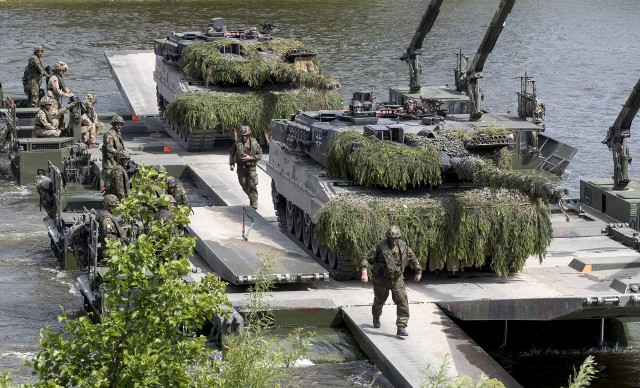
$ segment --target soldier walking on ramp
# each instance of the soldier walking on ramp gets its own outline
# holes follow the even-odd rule
[[[40,85],[42,77],[46,77],[48,74],[43,66],[40,58],[42,57],[44,49],[43,45],[39,45],[34,48],[34,53],[30,58],[24,72],[22,80],[25,94],[26,94],[29,101],[29,107],[36,107],[39,99]]]
[[[239,182],[244,191],[249,197],[251,207],[257,210],[258,204],[258,190],[257,192],[258,178],[256,168],[256,162],[262,158],[262,150],[256,139],[250,136],[252,130],[247,126],[242,126],[239,132],[241,139],[236,141],[233,145],[230,152],[230,170],[233,171],[237,163],[237,173]]]
[[[422,268],[410,247],[400,239],[401,235],[400,229],[396,226],[390,226],[386,233],[386,238],[377,243],[372,250],[363,256],[361,267],[361,281],[364,283],[368,282],[368,268],[372,266],[372,279],[374,291],[374,301],[372,306],[373,326],[378,329],[381,325],[380,320],[383,307],[391,290],[393,302],[397,305],[397,336],[408,336],[406,329],[409,318],[409,310],[408,299],[403,276],[404,270],[410,263],[415,272],[414,281],[419,282],[421,277]]]

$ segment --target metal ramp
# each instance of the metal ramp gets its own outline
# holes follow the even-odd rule
[[[153,50],[123,50],[121,51],[106,51],[105,54],[111,73],[125,101],[132,112],[139,116],[155,116],[159,115],[155,86],[153,75],[156,59]]]
[[[237,285],[255,283],[257,272],[261,265],[261,257],[272,257],[273,267],[271,271],[271,278],[274,283],[296,283],[316,281],[329,279],[329,274],[299,247],[252,209],[247,209],[248,215],[254,219],[252,228],[248,222],[243,226],[243,206],[220,206],[216,207],[195,207],[188,228],[191,235],[197,238],[196,250],[223,280]],[[243,232],[247,237],[247,241],[243,237]]]

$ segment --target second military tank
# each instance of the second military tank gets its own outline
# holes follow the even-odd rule
[[[299,111],[289,119],[273,120],[267,172],[272,178],[272,196],[281,229],[296,238],[317,257],[337,280],[356,277],[361,256],[383,237],[387,227],[394,223],[402,229],[404,238],[429,270],[445,269],[458,271],[473,267],[489,267],[500,276],[521,270],[529,255],[537,255],[542,261],[551,238],[548,203],[559,203],[566,191],[554,185],[576,152],[575,148],[545,136],[543,144],[538,143],[544,127],[526,119],[527,111],[540,116],[536,97],[530,93],[530,78],[523,78],[520,99],[523,105],[523,117],[515,117],[505,114],[489,114],[468,101],[473,97],[454,90],[445,95],[442,88],[421,88],[418,79],[420,69],[417,58],[423,40],[438,15],[441,0],[432,0],[407,51],[411,82],[409,90],[390,88],[389,101],[377,104],[371,92],[354,92],[349,111],[333,110]],[[474,64],[483,63],[496,40],[514,1],[502,0],[481,47],[481,61],[474,60]]]
[[[233,138],[240,125],[250,125],[254,136],[263,142],[268,142],[271,119],[288,117],[294,110],[336,109],[342,107],[341,97],[333,90],[339,85],[336,77],[322,75],[316,50],[294,39],[274,38],[271,33],[275,25],[264,23],[257,28],[228,29],[224,18],[211,18],[206,31],[195,31],[171,34],[164,39],[155,39],[156,64],[154,74],[160,113],[168,120],[168,132],[190,151],[202,151],[212,149],[215,139],[221,137]]]

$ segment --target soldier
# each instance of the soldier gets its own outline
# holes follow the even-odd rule
[[[64,75],[68,70],[68,65],[63,62],[57,62],[54,66],[54,72],[49,79],[47,86],[48,91],[51,93],[59,108],[62,104],[62,98],[65,97],[69,98],[74,96],[73,92],[69,89],[65,83],[64,79]],[[56,110],[57,108],[55,105],[54,107]]]
[[[117,221],[112,214],[113,210],[118,206],[118,198],[114,195],[108,194],[103,197],[103,209],[97,214],[96,219],[99,225],[99,238],[100,246],[98,250],[98,261],[101,262],[104,258],[104,252],[106,249],[106,242],[110,240],[118,240],[123,238],[123,233]]]
[[[131,188],[128,176],[127,170],[130,160],[130,154],[125,150],[121,150],[117,153],[119,161],[119,164],[110,169],[107,181],[105,194],[110,194],[114,195],[120,200],[129,195],[130,188]]]
[[[230,152],[230,170],[234,172],[235,164],[238,165],[237,173],[239,182],[244,191],[248,196],[250,200],[250,206],[256,210],[258,206],[258,190],[257,192],[258,178],[256,168],[256,162],[262,158],[262,150],[256,139],[250,136],[252,130],[247,126],[242,126],[239,132],[241,139],[236,141],[233,145]]]
[[[41,138],[42,137],[59,137],[61,133],[59,125],[58,117],[63,115],[65,111],[75,104],[73,103],[66,106],[61,109],[56,110],[52,108],[52,102],[50,98],[45,95],[39,102],[41,108],[36,115],[34,125],[34,136]]]
[[[168,189],[167,190],[168,194],[169,194],[175,198],[176,204],[178,206],[183,206],[190,207],[186,194],[186,192],[183,186],[179,184],[177,184],[176,179],[172,176],[168,176],[166,180],[167,185]]]
[[[94,107],[97,102],[97,96],[93,93],[89,93],[85,96],[83,113],[80,119],[82,127],[81,128],[82,142],[86,144],[88,147],[95,148],[99,146],[96,140],[96,136],[103,129],[104,124],[98,120]]]
[[[352,100],[350,106],[349,105],[351,113],[352,114],[354,114],[361,113],[363,109],[363,104],[358,100]]]
[[[104,135],[102,149],[102,166],[104,177],[107,177],[109,170],[117,164],[117,152],[125,149],[120,132],[124,124],[123,118],[118,115],[114,115],[111,121],[112,126]]]
[[[410,263],[415,272],[414,282],[420,281],[422,269],[412,250],[404,241],[400,240],[401,234],[400,229],[396,226],[390,226],[386,233],[386,238],[377,243],[371,251],[363,256],[361,267],[361,281],[364,283],[368,282],[368,268],[372,267],[374,295],[374,301],[372,306],[373,326],[378,329],[381,325],[380,320],[383,306],[388,297],[389,291],[391,291],[393,301],[397,307],[397,318],[396,323],[398,336],[408,336],[406,329],[409,318],[409,305],[403,275],[404,270]]]
[[[408,99],[404,104],[404,109],[406,114],[410,115],[414,115],[417,113],[417,109],[416,102],[414,99]]]
[[[26,67],[25,68],[22,80],[25,94],[26,94],[29,101],[29,107],[36,107],[39,97],[41,78],[47,76],[48,74],[42,64],[41,59],[44,49],[43,45],[39,45],[34,48],[34,53],[30,58]]]
[[[154,215],[154,218],[158,221],[164,226],[168,222],[174,217],[176,210],[176,202],[175,198],[171,195],[164,194],[159,202],[158,209]],[[169,232],[172,237],[179,237],[184,236],[185,232],[184,228],[179,225],[175,225]],[[178,258],[175,255],[174,258]]]

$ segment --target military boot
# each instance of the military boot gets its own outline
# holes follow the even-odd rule
[[[380,318],[375,316],[373,318],[373,327],[375,328],[379,328],[381,327]]]
[[[399,336],[408,336],[408,332],[407,332],[405,327],[403,326],[398,326],[396,335]]]

